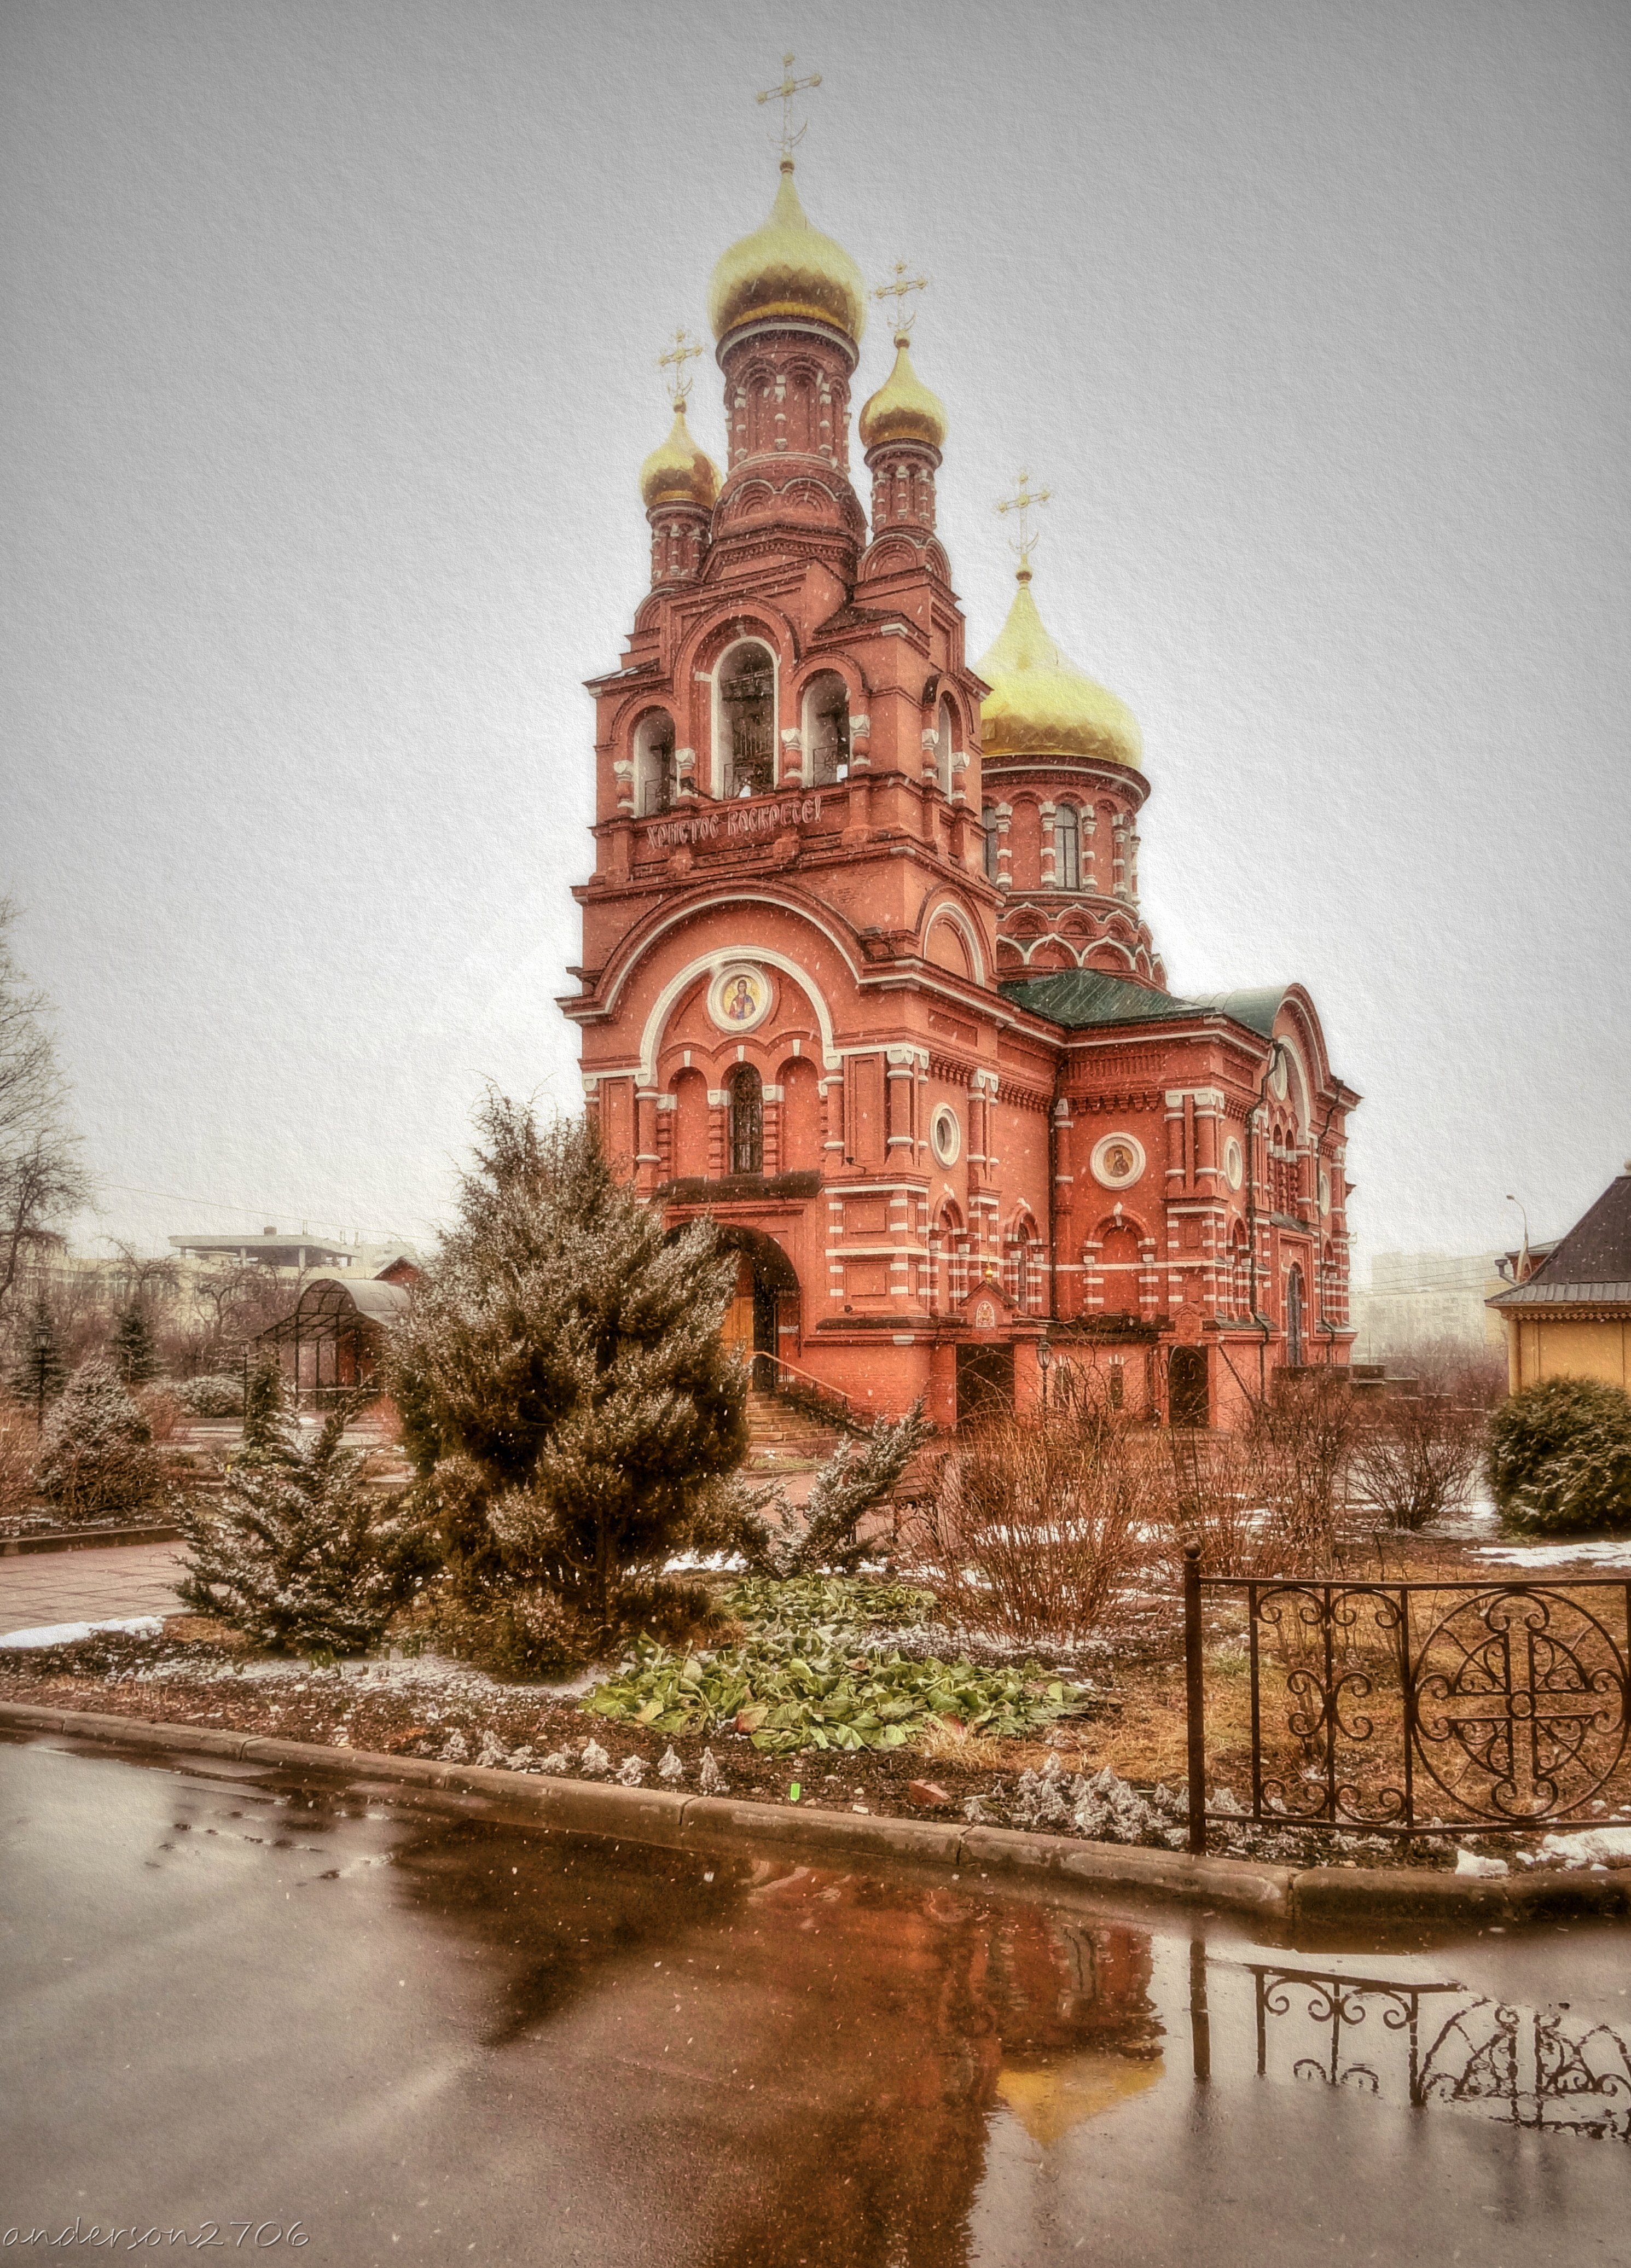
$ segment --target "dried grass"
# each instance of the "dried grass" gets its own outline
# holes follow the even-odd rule
[[[914,1744],[918,1753],[930,1760],[956,1764],[971,1770],[991,1770],[1002,1764],[1008,1752],[1003,1742],[973,1733],[953,1720],[930,1716]]]

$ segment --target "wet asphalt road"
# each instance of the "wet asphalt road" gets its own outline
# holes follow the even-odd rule
[[[254,1766],[155,1764],[65,1742],[0,1738],[0,2018],[5,2089],[0,2239],[28,2260],[228,2254],[360,2268],[374,2263],[696,2264],[696,2268],[1024,2268],[1055,2262],[1272,2268],[1329,2261],[1577,2268],[1631,2259],[1631,1935],[1587,1925],[1528,1936],[1290,1951],[1251,1943],[1221,1919],[1145,1918],[990,1895],[977,1880],[930,1883],[572,1844],[444,1808],[402,1809],[385,1788],[321,1791]]]

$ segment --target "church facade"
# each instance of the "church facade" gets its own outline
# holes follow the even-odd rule
[[[1148,792],[1138,725],[1121,702],[1065,659],[1042,624],[1025,556],[1007,624],[973,665],[935,514],[947,421],[897,330],[895,367],[855,420],[870,510],[858,492],[850,410],[868,294],[848,254],[808,222],[786,157],[771,217],[720,260],[710,296],[729,443],[723,476],[690,438],[679,387],[673,431],[641,468],[653,572],[617,670],[590,683],[597,711],[595,871],[582,887],[583,960],[564,1012],[580,1027],[586,1097],[609,1154],[673,1222],[709,1214],[740,1251],[739,1295],[727,1326],[769,1382],[842,1396],[857,1415],[902,1410],[920,1395],[944,1426],[993,1400],[1033,1405],[1057,1363],[1098,1369],[1115,1403],[1177,1425],[1225,1424],[1282,1368],[1348,1359],[1346,1118],[1358,1098],[1332,1072],[1314,1005],[1297,985],[1189,999],[1173,994],[1139,901],[1140,815]]]

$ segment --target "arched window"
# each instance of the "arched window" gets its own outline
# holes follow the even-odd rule
[[[1054,822],[1056,885],[1059,888],[1074,892],[1081,889],[1081,836],[1079,814],[1074,805],[1064,804],[1058,807]]]
[[[815,787],[835,784],[847,778],[850,755],[848,694],[844,680],[835,673],[823,673],[812,682],[806,696],[804,733],[808,759],[807,782]]]
[[[1000,828],[996,806],[987,805],[983,811],[983,863],[985,878],[994,885],[999,880]]]
[[[643,720],[637,730],[635,752],[636,810],[640,817],[666,813],[674,804],[677,784],[675,761],[675,728],[671,718],[661,711]]]
[[[952,792],[954,775],[954,757],[956,742],[955,711],[950,702],[943,697],[939,703],[936,725],[936,777],[942,792],[949,797]]]
[[[773,792],[775,786],[775,668],[770,651],[756,643],[734,647],[721,663],[719,680],[717,777],[721,795],[729,798]]]
[[[1017,1226],[1013,1250],[1013,1297],[1016,1311],[1022,1314],[1030,1312],[1033,1285],[1032,1251],[1028,1224],[1022,1222]]]
[[[1287,1361],[1294,1368],[1304,1363],[1305,1296],[1303,1270],[1295,1264],[1289,1271],[1287,1281],[1286,1308]]]
[[[763,1088],[759,1071],[749,1064],[738,1064],[731,1077],[729,1093],[731,1172],[735,1174],[757,1174],[763,1172]]]

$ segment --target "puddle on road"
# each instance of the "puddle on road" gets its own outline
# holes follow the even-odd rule
[[[1487,2268],[1521,2257],[1527,2268],[1613,2256],[1631,2169],[1631,2047],[1621,1935],[1590,1930],[1435,1952],[1296,1953],[1252,1943],[1224,1920],[1141,1922],[1103,1910],[1000,1895],[976,1879],[928,1881],[594,1845],[264,1778],[262,1784],[33,1746],[0,1746],[4,1815],[51,1821],[14,1872],[32,1965],[7,2009],[32,2085],[32,2143],[51,2211],[121,2182],[127,2212],[179,2126],[207,2139],[170,2212],[281,2166],[268,2212],[309,2196],[310,2260],[683,2261],[708,2268],[999,2268],[1053,2259],[1278,2264],[1368,2237],[1354,2257],[1446,2259],[1477,2217]],[[167,2034],[166,1931],[182,1945],[190,2006],[232,2009],[242,2086],[212,2087]]]

